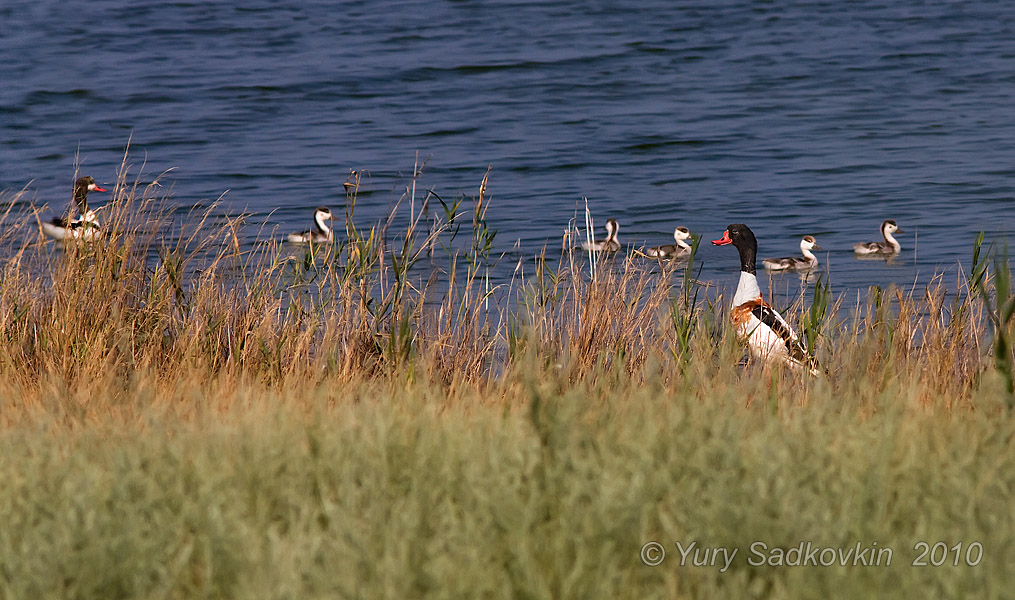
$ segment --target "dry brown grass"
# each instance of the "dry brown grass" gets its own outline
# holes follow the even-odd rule
[[[692,279],[692,268],[601,256],[593,279],[584,254],[572,252],[565,238],[559,261],[545,253],[522,265],[515,280],[498,286],[490,284],[494,235],[486,221],[486,177],[477,197],[435,207],[435,198],[416,199],[410,186],[385,221],[368,228],[354,225],[360,173],[350,175],[345,241],[297,250],[274,241],[244,249],[236,235],[240,222],[212,225],[211,210],[175,221],[158,180],[145,186],[130,178],[126,158],[102,217],[106,233],[100,243],[68,242],[56,248],[39,240],[37,212],[16,219],[8,209],[1,244],[15,249],[0,264],[0,372],[13,403],[7,421],[20,421],[16,411],[56,410],[61,396],[70,418],[100,419],[103,411],[128,414],[147,401],[156,406],[182,384],[220,391],[250,381],[266,393],[276,389],[358,385],[374,379],[393,385],[416,382],[447,390],[483,388],[500,397],[521,371],[534,370],[560,388],[621,378],[637,385],[660,376],[667,386],[740,387],[745,404],[761,400],[772,406],[808,403],[818,389],[848,398],[870,398],[900,381],[917,382],[916,402],[947,410],[976,408],[974,398],[989,368],[992,331],[981,300],[961,281],[949,290],[940,280],[920,291],[872,289],[863,303],[851,308],[818,289],[827,311],[801,301],[787,311],[814,337],[817,355],[830,374],[821,380],[738,367],[743,352],[726,325],[726,300]],[[203,402],[183,414],[229,403]],[[112,409],[110,398],[131,398]],[[411,202],[412,218],[398,212]]]

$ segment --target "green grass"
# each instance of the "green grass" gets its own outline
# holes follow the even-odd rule
[[[1011,491],[1015,485],[1012,420],[986,410],[954,417],[924,410],[906,390],[850,403],[820,391],[807,404],[772,415],[761,403],[745,409],[741,385],[708,384],[673,390],[652,377],[641,385],[575,386],[561,393],[545,382],[519,381],[507,387],[494,406],[484,390],[468,390],[449,400],[443,390],[414,385],[402,390],[374,384],[318,388],[297,395],[238,385],[232,392],[249,400],[223,416],[215,411],[188,422],[170,414],[149,414],[129,426],[80,426],[69,430],[60,422],[6,429],[0,437],[0,509],[6,520],[0,534],[0,596],[7,598],[417,598],[868,597],[890,588],[896,597],[1005,597],[1014,582],[1008,565],[1015,547]],[[747,563],[749,547],[758,540],[770,547],[877,545],[895,550],[891,565],[859,567],[753,567]],[[977,566],[913,567],[916,542],[982,543],[983,559]],[[730,571],[679,564],[675,542],[740,549]],[[655,568],[640,563],[639,550],[649,540],[668,545],[668,560]]]
[[[7,218],[3,243],[15,249],[0,266],[0,598],[858,598],[889,592],[895,597],[1009,597],[1015,528],[1011,371],[1012,301],[1003,254],[976,250],[970,281],[912,292],[873,288],[863,304],[846,308],[824,288],[784,312],[805,334],[829,374],[820,378],[758,365],[738,366],[744,352],[727,325],[726,299],[694,283],[695,269],[603,258],[591,283],[585,256],[564,252],[559,263],[537,257],[510,286],[489,284],[495,232],[485,220],[487,178],[477,198],[449,200],[435,211],[409,187],[385,224],[354,224],[359,174],[351,178],[347,231],[340,245],[297,251],[273,243],[247,254],[238,245],[208,246],[226,233],[196,216],[179,242],[169,248],[142,225],[162,217],[158,187],[129,184],[125,166],[104,218],[113,233],[102,243],[39,251],[32,218]],[[804,543],[846,551],[858,544],[893,549],[892,563],[878,566],[754,566],[747,562],[754,542],[787,550]],[[913,566],[921,543],[982,547],[977,565]],[[680,565],[677,543],[738,551],[731,567]],[[642,563],[639,550],[650,540],[664,544],[667,560],[654,568]],[[420,219],[395,231],[406,203]]]

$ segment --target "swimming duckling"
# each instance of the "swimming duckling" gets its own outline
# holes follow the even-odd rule
[[[691,246],[684,241],[690,237],[690,231],[685,227],[677,227],[674,231],[674,236],[675,244],[665,245],[649,248],[642,252],[649,257],[665,258],[669,259],[681,257],[690,253]]]
[[[889,255],[898,254],[901,250],[901,244],[893,237],[892,233],[905,233],[897,225],[894,220],[888,219],[883,222],[881,226],[881,231],[885,242],[862,242],[854,245],[854,252],[858,255],[870,255],[874,254]]]
[[[606,223],[607,236],[605,240],[596,242],[591,242],[587,241],[582,243],[581,248],[586,251],[605,252],[613,252],[619,250],[621,247],[617,239],[617,234],[619,230],[619,224],[615,219],[609,218]]]
[[[800,247],[803,257],[795,257],[773,258],[764,259],[762,263],[766,269],[773,270],[809,270],[818,266],[818,258],[810,251],[815,250],[821,250],[813,236],[809,235],[804,235],[800,243]]]
[[[292,233],[287,236],[287,241],[293,243],[325,243],[333,241],[333,232],[328,222],[334,219],[333,215],[328,207],[318,207],[314,213],[314,218],[315,229],[298,233]]]

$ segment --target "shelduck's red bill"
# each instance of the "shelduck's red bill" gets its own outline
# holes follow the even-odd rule
[[[733,243],[729,236],[729,232],[728,229],[724,231],[723,237],[717,240],[713,240],[712,243],[717,246],[722,245],[727,245]]]
[[[100,187],[97,185],[94,186],[93,191],[103,192],[107,192],[108,191],[106,188]]]

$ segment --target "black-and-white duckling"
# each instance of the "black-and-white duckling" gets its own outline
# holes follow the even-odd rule
[[[619,250],[621,247],[617,239],[617,235],[619,230],[619,224],[615,219],[609,218],[606,223],[605,227],[607,231],[607,236],[605,240],[594,242],[586,241],[582,243],[581,248],[586,251],[605,252],[613,252]]]
[[[731,318],[739,337],[745,339],[752,357],[767,363],[780,362],[795,368],[804,368],[814,375],[819,373],[817,362],[798,337],[792,328],[780,314],[763,300],[757,281],[755,264],[757,249],[757,241],[752,231],[745,224],[730,224],[721,238],[713,241],[714,245],[734,245],[739,253],[741,265],[740,279],[732,301]]]
[[[811,250],[821,250],[813,236],[809,235],[804,235],[800,243],[800,247],[803,257],[794,257],[772,258],[763,259],[762,263],[765,268],[771,270],[807,270],[814,269],[818,264],[818,260]]]
[[[101,235],[96,211],[88,209],[87,196],[90,191],[107,192],[106,188],[100,187],[91,176],[82,176],[76,180],[72,200],[76,217],[53,217],[50,221],[42,223],[42,231],[47,237],[58,240],[67,239],[93,239]]]
[[[854,245],[854,252],[859,255],[870,255],[874,254],[887,255],[891,255],[898,254],[901,250],[901,244],[893,237],[892,233],[905,233],[897,225],[894,220],[888,219],[883,222],[881,226],[881,231],[885,242],[862,242]]]
[[[690,237],[690,231],[685,227],[677,227],[674,231],[674,236],[675,244],[665,245],[645,249],[643,253],[649,257],[665,258],[670,259],[685,256],[690,253],[691,246],[684,241]]]
[[[333,232],[329,222],[334,219],[333,215],[328,207],[318,207],[314,213],[314,218],[315,229],[308,231],[297,233],[292,233],[287,236],[287,241],[293,243],[325,243],[333,241]]]

